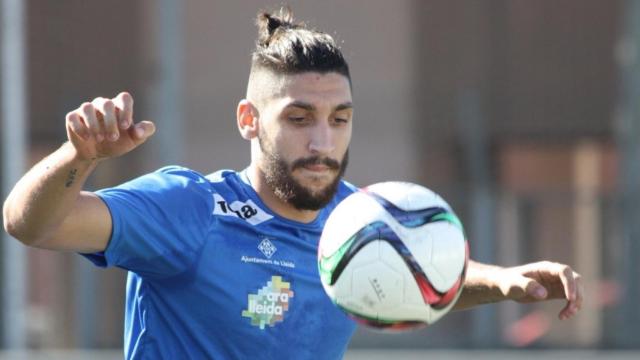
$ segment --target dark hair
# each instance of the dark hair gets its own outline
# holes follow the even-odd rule
[[[262,68],[270,70],[276,73],[293,74],[312,71],[321,73],[336,72],[345,76],[351,81],[348,65],[334,39],[328,34],[307,28],[304,23],[295,23],[290,8],[281,8],[277,15],[266,12],[259,13],[256,21],[259,33],[256,48],[252,55],[252,71]]]

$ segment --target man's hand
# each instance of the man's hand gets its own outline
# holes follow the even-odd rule
[[[149,121],[142,121],[136,124],[133,123],[133,100],[130,94],[122,91],[117,97],[110,99],[99,97],[90,102],[83,103],[79,108],[68,113],[66,117],[66,126],[68,138],[75,149],[79,159],[94,161],[119,156],[132,150],[141,144],[155,132],[155,125]]]
[[[561,320],[567,319],[575,315],[581,309],[584,291],[580,275],[567,265],[545,261],[525,265],[497,270],[495,281],[504,296],[509,299],[524,303],[555,299],[566,299],[566,304],[558,315]]]
[[[97,98],[90,103],[84,103],[77,109],[66,115],[66,126],[69,142],[64,145],[34,166],[14,187],[4,203],[3,210],[4,226],[7,232],[27,245],[50,249],[83,252],[94,252],[103,251],[107,246],[112,230],[112,221],[110,213],[104,202],[96,195],[90,192],[81,191],[86,180],[100,160],[125,154],[143,143],[156,130],[152,122],[144,121],[137,124],[133,124],[133,99],[128,93],[124,92],[113,99]]]
[[[481,304],[492,303],[507,300],[512,300],[523,303],[534,302],[555,299],[566,299],[566,304],[558,315],[561,320],[567,319],[575,315],[581,309],[584,291],[580,275],[567,265],[546,261],[527,264],[519,266],[506,268],[469,261],[468,269],[463,291],[454,308],[458,310],[466,309]]]

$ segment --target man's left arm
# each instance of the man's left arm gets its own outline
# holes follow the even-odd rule
[[[556,299],[566,299],[566,304],[559,313],[559,318],[563,320],[574,316],[581,308],[584,291],[580,275],[567,265],[546,261],[533,263],[512,267],[502,267],[484,264],[470,260],[463,291],[453,310],[466,309],[477,305],[497,302],[505,300],[512,300],[523,303],[535,302]]]

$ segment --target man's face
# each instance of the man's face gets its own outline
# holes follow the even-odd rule
[[[351,91],[349,81],[345,76],[335,73],[320,74],[311,72],[286,76],[278,92],[265,101],[260,111],[260,129],[258,139],[262,155],[259,165],[267,183],[278,198],[301,210],[318,210],[324,206],[333,198],[348,162],[348,146],[351,138],[352,120]]]

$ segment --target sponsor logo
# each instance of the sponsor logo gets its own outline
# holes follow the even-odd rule
[[[265,238],[259,243],[258,248],[267,258],[271,258],[273,254],[277,251],[277,249],[273,243],[268,239],[270,238]]]
[[[245,202],[237,201],[237,200],[229,204],[223,197],[218,194],[213,194],[214,202],[214,209],[213,214],[216,215],[236,217],[244,220],[253,225],[257,225],[265,221],[269,220],[274,217],[261,209],[250,199]]]
[[[278,266],[290,268],[295,268],[296,266],[294,262],[285,260],[279,260],[265,259],[253,257],[242,255],[240,259],[243,263],[265,264]]]
[[[278,323],[283,321],[284,315],[289,309],[290,299],[294,297],[294,293],[290,287],[290,283],[283,280],[281,276],[272,276],[270,281],[264,286],[258,290],[257,294],[248,294],[248,300],[247,309],[242,311],[242,317],[246,317],[250,319],[252,325],[264,330],[266,326],[273,327]]]
[[[293,261],[281,259],[272,258],[276,252],[277,248],[274,243],[275,241],[273,238],[263,237],[257,247],[259,251],[263,254],[265,258],[242,255],[240,259],[243,263],[265,264],[278,266],[282,267],[293,268],[297,267]]]

